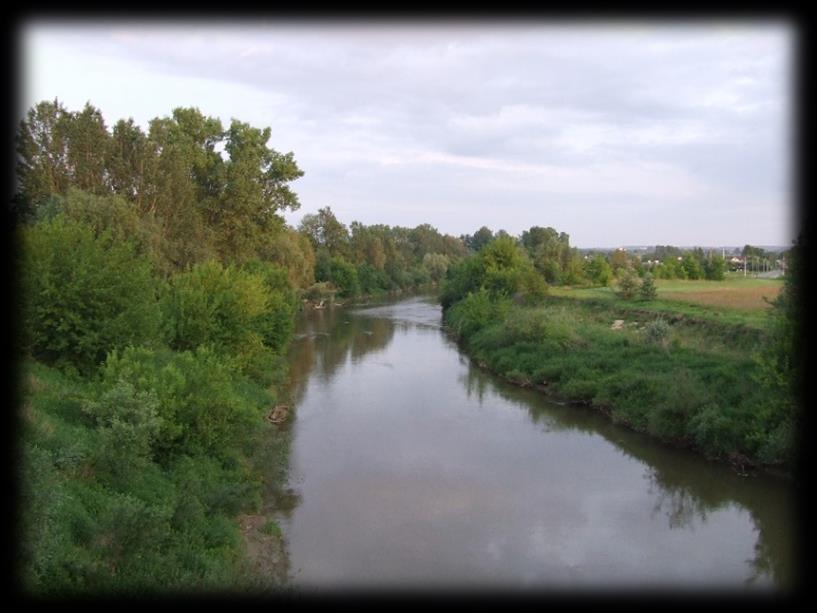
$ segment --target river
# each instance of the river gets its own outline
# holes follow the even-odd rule
[[[295,409],[291,423],[290,504],[278,514],[288,551],[291,581],[297,589],[431,590],[664,589],[763,591],[789,588],[794,578],[794,507],[790,481],[765,475],[741,477],[728,468],[615,425],[593,410],[560,404],[538,392],[514,387],[477,368],[442,329],[441,310],[432,298],[416,297],[378,306],[304,311],[290,352],[291,382],[288,392]]]

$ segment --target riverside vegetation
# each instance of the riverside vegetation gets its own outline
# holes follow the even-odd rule
[[[304,217],[298,229],[286,225],[280,213],[300,206],[290,184],[303,174],[292,155],[268,148],[270,133],[234,119],[228,127],[190,107],[151,121],[147,134],[131,120],[119,120],[110,131],[94,106],[70,113],[56,101],[37,104],[20,124],[17,135],[19,189],[12,204],[17,219],[20,345],[19,382],[20,580],[27,592],[45,595],[97,593],[266,589],[269,579],[255,574],[236,518],[260,510],[262,493],[284,487],[288,462],[289,433],[263,418],[272,405],[286,403],[287,353],[296,313],[307,300],[353,299],[440,283],[446,322],[480,362],[517,383],[548,387],[570,398],[604,406],[615,419],[668,440],[692,445],[712,456],[782,466],[792,464],[799,366],[793,352],[800,317],[793,274],[762,325],[731,325],[727,318],[651,321],[641,314],[646,330],[609,330],[611,313],[645,311],[654,318],[661,309],[661,284],[674,277],[722,276],[724,266],[695,252],[677,266],[674,254],[656,274],[659,299],[653,297],[646,271],[617,253],[582,260],[565,234],[535,226],[518,239],[482,228],[472,236],[446,237],[427,224],[411,228],[341,223],[328,206]],[[556,295],[556,286],[606,285],[628,277],[632,301],[610,295],[582,300]],[[261,518],[258,530],[272,539],[281,534],[274,522]]]
[[[20,344],[19,372],[20,582],[26,591],[40,595],[156,591],[174,592],[268,587],[269,578],[253,574],[237,516],[260,511],[262,494],[284,486],[288,462],[288,431],[263,419],[270,407],[285,400],[286,352],[302,298],[349,297],[400,290],[441,279],[448,265],[468,251],[460,241],[425,225],[413,229],[352,223],[350,232],[327,207],[305,219],[299,229],[288,227],[279,213],[300,206],[289,184],[303,174],[291,153],[282,154],[266,146],[271,133],[233,119],[228,129],[193,108],[175,108],[171,116],[153,119],[146,134],[131,120],[119,120],[110,131],[94,106],[70,113],[56,100],[35,105],[17,131],[18,191],[12,204],[17,218]],[[267,537],[279,535],[274,522],[262,521],[259,528]]]
[[[658,294],[647,272],[643,282],[631,268],[624,267],[617,295],[607,289],[590,291],[580,298],[561,288],[554,297],[537,278],[535,265],[523,245],[507,236],[493,239],[471,258],[450,269],[441,295],[447,324],[479,364],[520,385],[551,391],[569,400],[594,406],[609,414],[613,420],[673,444],[694,448],[711,458],[729,461],[741,470],[753,465],[794,468],[799,415],[797,403],[801,381],[799,361],[799,247],[789,250],[789,270],[782,290],[759,322],[756,318],[719,309],[655,299]]]

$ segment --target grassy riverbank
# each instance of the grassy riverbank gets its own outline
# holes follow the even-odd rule
[[[537,307],[516,306],[508,302],[493,303],[478,317],[473,316],[477,298],[455,305],[446,314],[446,323],[464,342],[475,361],[518,385],[543,389],[570,400],[599,407],[615,421],[674,444],[696,448],[708,456],[741,464],[781,464],[788,455],[788,433],[783,425],[776,427],[767,419],[763,408],[771,399],[753,375],[758,367],[753,353],[760,346],[745,338],[738,349],[730,340],[744,335],[726,323],[715,333],[710,325],[703,334],[693,323],[670,324],[665,342],[650,341],[647,330],[651,320],[643,317],[625,320],[622,329],[611,329],[614,319],[578,302],[548,301]]]
[[[288,435],[262,418],[276,398],[276,385],[265,387],[229,371],[205,364],[205,356],[146,355],[125,357],[144,368],[139,378],[121,371],[112,377],[113,366],[98,380],[74,377],[32,360],[22,365],[21,464],[21,583],[26,591],[43,595],[208,591],[269,589],[269,577],[258,577],[237,516],[259,512],[263,491],[282,487],[287,463]],[[208,411],[210,420],[217,405],[243,413],[219,429],[223,440],[176,442],[160,452],[154,442],[147,446],[147,431],[159,424],[138,406],[154,406],[148,385],[156,385],[164,402],[177,404],[178,412]],[[96,415],[109,410],[119,413],[111,421],[101,422]],[[155,380],[145,385],[145,375],[164,379],[164,387]]]
[[[673,291],[682,293],[683,283],[676,281],[654,300],[624,300],[609,289],[559,289],[545,295],[541,288],[528,289],[529,266],[510,242],[490,247],[451,273],[442,293],[446,324],[480,365],[517,384],[550,392],[566,399],[599,408],[617,422],[671,444],[692,448],[711,458],[726,461],[740,467],[755,465],[790,467],[794,457],[795,416],[792,389],[787,353],[791,330],[779,314],[773,318],[768,307],[747,309],[696,304],[666,296]],[[719,289],[727,291],[743,281],[729,280]],[[760,281],[771,285],[778,294],[779,281]],[[704,290],[718,286],[711,282]]]

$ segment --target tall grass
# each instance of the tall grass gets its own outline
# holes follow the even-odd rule
[[[609,414],[614,421],[673,444],[693,448],[711,458],[759,464],[785,465],[790,450],[780,445],[781,433],[776,430],[777,424],[760,410],[770,392],[757,381],[755,356],[761,345],[761,336],[745,333],[738,349],[728,339],[741,336],[741,328],[726,324],[710,325],[703,335],[695,325],[685,321],[655,323],[657,316],[641,317],[640,325],[624,325],[622,329],[611,329],[611,313],[586,304],[549,299],[544,306],[530,307],[508,304],[504,309],[472,308],[476,299],[471,297],[454,304],[445,314],[448,327],[460,336],[476,361],[515,383],[547,389],[567,399],[596,406]],[[702,344],[701,337],[720,336],[721,343]]]

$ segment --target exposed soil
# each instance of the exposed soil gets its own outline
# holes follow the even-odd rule
[[[269,520],[266,516],[245,514],[237,518],[245,542],[247,555],[249,559],[249,570],[258,585],[264,588],[274,589],[283,587],[286,583],[288,578],[289,563],[284,540],[280,534],[267,534],[263,529]]]

